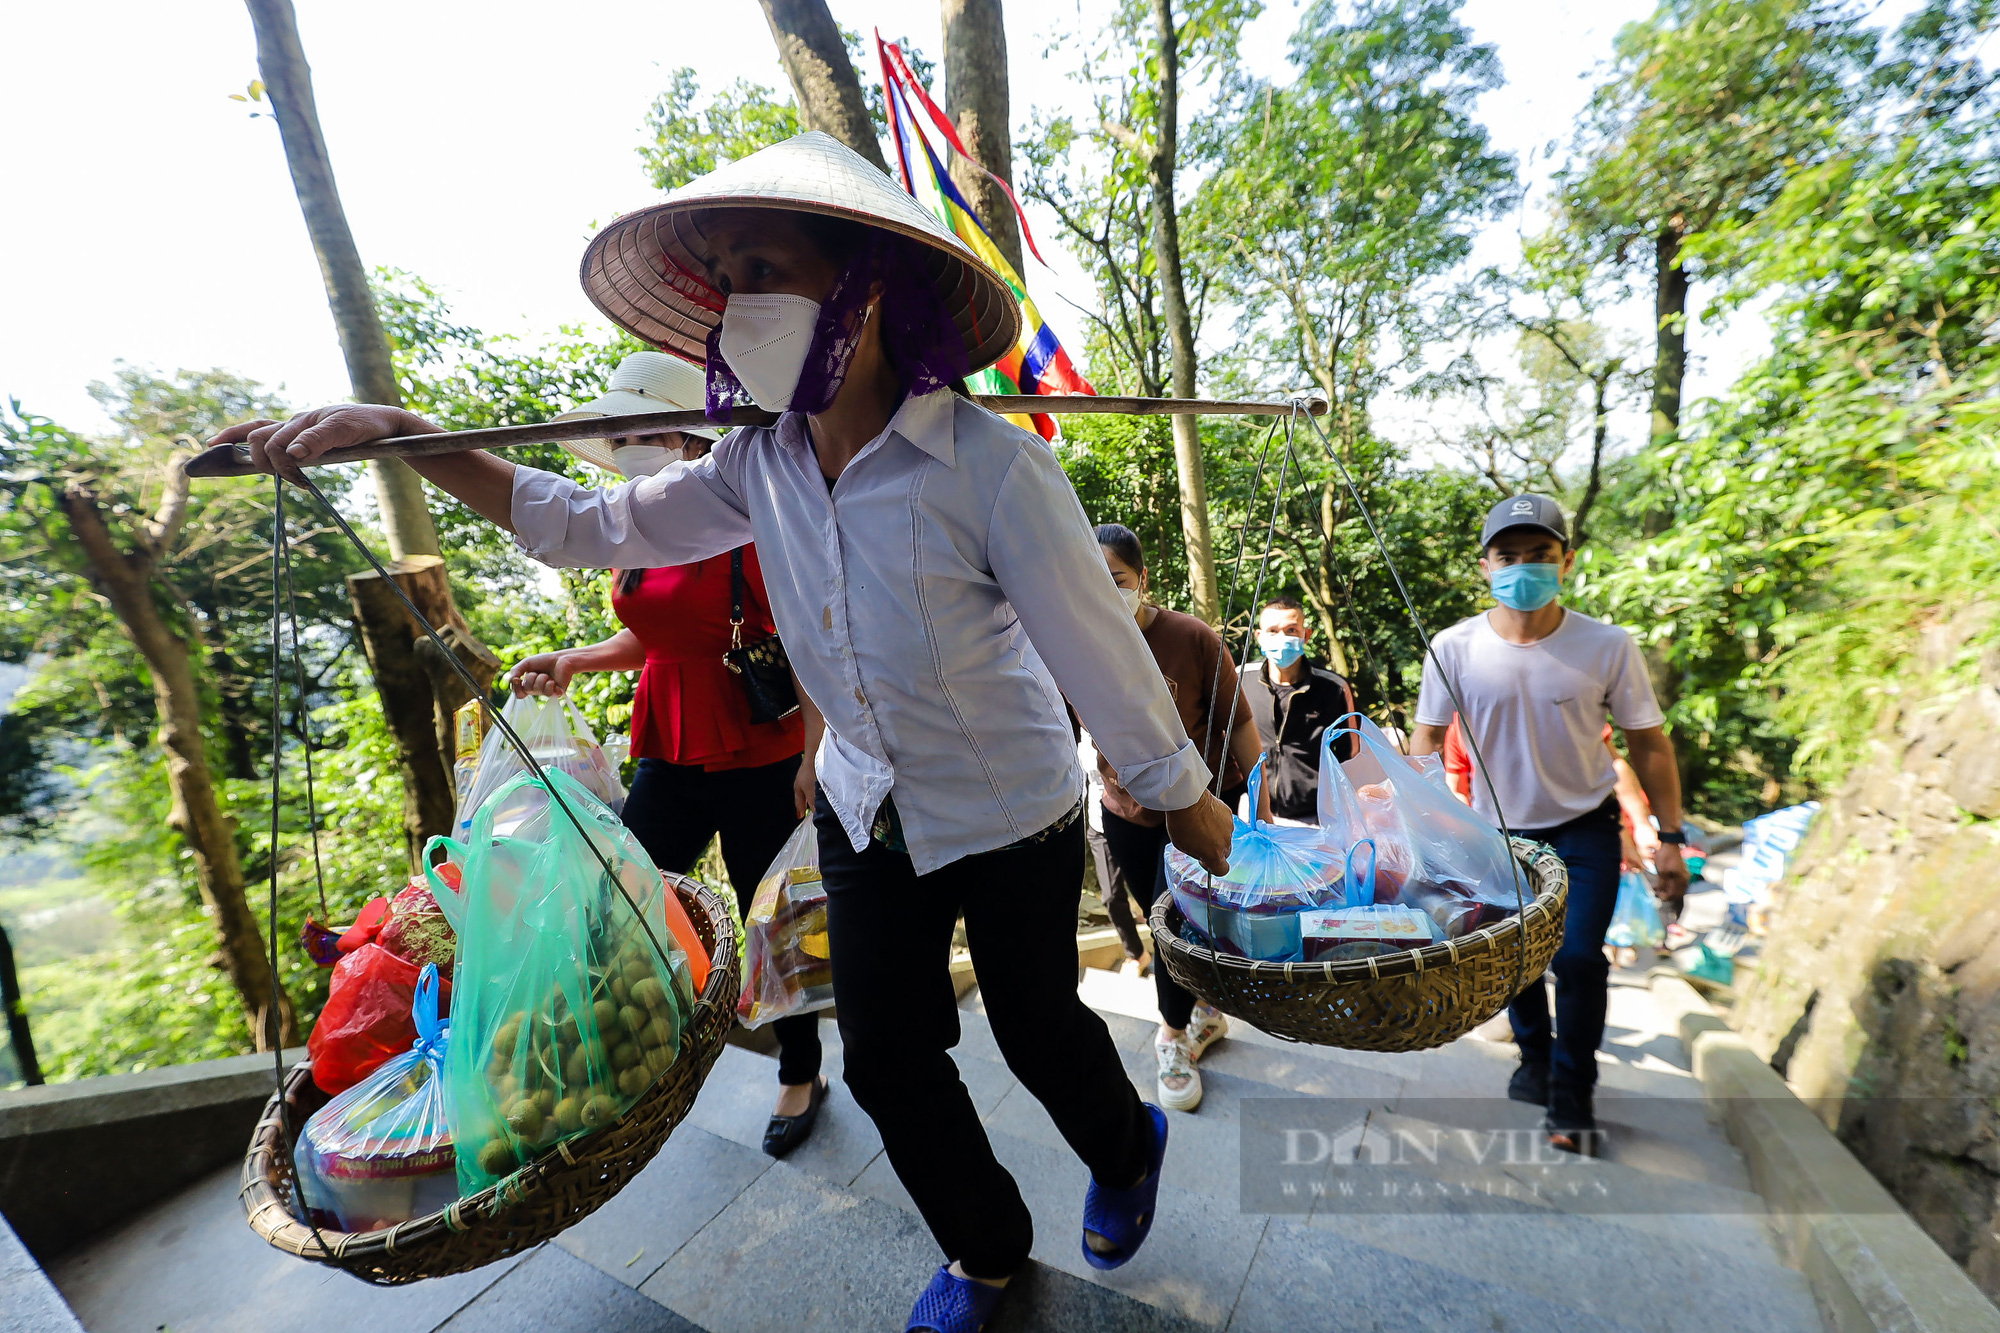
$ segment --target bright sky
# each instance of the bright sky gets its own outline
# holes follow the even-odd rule
[[[228,98],[257,75],[248,13],[229,0],[102,0],[92,5],[0,5],[0,46],[14,55],[0,90],[0,147],[14,202],[0,216],[0,390],[30,410],[87,428],[103,422],[85,387],[123,360],[164,369],[223,367],[284,388],[298,407],[345,397],[348,383],[273,121]],[[344,202],[365,262],[416,271],[447,292],[464,321],[492,332],[538,333],[596,317],[576,282],[576,266],[593,226],[648,200],[635,150],[645,109],[677,65],[696,64],[710,89],[741,76],[784,87],[768,30],[756,4],[662,5],[656,0],[576,0],[560,8],[511,0],[299,0],[299,21]],[[1619,25],[1650,10],[1649,0],[1470,0],[1463,13],[1481,40],[1496,42],[1509,82],[1480,108],[1496,143],[1520,157],[1531,184],[1545,179],[1548,142],[1564,138]],[[1017,127],[1033,108],[1073,106],[1077,87],[1061,77],[1068,57],[1044,58],[1051,37],[1100,27],[1107,0],[1009,0],[1009,46]],[[938,9],[909,0],[831,0],[840,22],[940,52]],[[1055,220],[1029,209],[1054,273],[1033,266],[1028,280],[1060,335],[1076,329],[1062,296],[1093,304],[1087,282],[1058,247]],[[1750,322],[1719,337],[1696,330],[1694,393],[1724,385],[1762,340]],[[1280,0],[1251,29],[1245,52],[1258,71],[1277,74],[1298,9]],[[1482,237],[1479,262],[1503,262],[1518,251],[1518,218]],[[1649,312],[1636,308],[1618,317],[1638,337]],[[1386,419],[1408,421],[1408,410],[1384,404]]]

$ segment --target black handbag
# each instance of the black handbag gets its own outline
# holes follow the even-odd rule
[[[796,689],[782,642],[776,634],[747,646],[741,637],[744,620],[745,581],[743,571],[743,548],[739,547],[731,554],[731,647],[722,655],[725,664],[742,686],[753,723],[764,724],[780,721],[800,708]]]

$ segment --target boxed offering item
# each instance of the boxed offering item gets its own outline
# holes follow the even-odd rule
[[[417,982],[411,1016],[417,1036],[414,1045],[335,1098],[308,1119],[293,1154],[301,1211],[317,1225],[355,1232],[390,1226],[443,1209],[459,1197],[455,1157],[442,1071],[449,1026],[438,1017],[440,978],[436,965],[425,965]]]
[[[760,882],[746,919],[745,973],[737,1013],[744,1027],[755,1028],[782,1017],[821,1010],[833,1004],[832,975],[826,920],[827,897],[818,866],[816,835],[810,816],[795,831]]]
[[[1399,904],[1369,905],[1307,911],[1299,916],[1304,961],[1344,961],[1398,952],[1444,941],[1444,934],[1426,913]]]

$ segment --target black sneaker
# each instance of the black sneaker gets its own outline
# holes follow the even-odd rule
[[[1508,1088],[1509,1099],[1545,1108],[1549,1105],[1550,1085],[1550,1065],[1545,1061],[1534,1061],[1523,1059],[1512,1076]]]
[[[1549,1108],[1542,1125],[1552,1148],[1588,1157],[1597,1157],[1600,1144],[1600,1132],[1595,1122],[1592,1093],[1589,1089],[1557,1087],[1551,1089]]]

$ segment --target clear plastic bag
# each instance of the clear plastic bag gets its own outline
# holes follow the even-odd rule
[[[476,1193],[563,1141],[614,1122],[674,1063],[694,996],[689,963],[664,910],[665,881],[631,833],[601,801],[565,772],[550,771],[548,787],[525,773],[508,782],[479,807],[465,843],[434,837],[425,854],[444,846],[462,869],[463,890],[456,894],[433,875],[432,888],[459,935],[459,957],[451,1013],[453,1034],[446,1066],[458,1145],[459,1188],[467,1195]],[[587,839],[549,796],[552,788],[591,832]],[[616,870],[616,882],[604,874],[592,842]]]
[[[1515,912],[1533,893],[1520,873],[1503,835],[1431,778],[1425,766],[1400,753],[1376,725],[1360,714],[1348,714],[1328,729],[1322,744],[1319,793],[1320,826],[1331,843],[1341,849],[1372,838],[1379,856],[1378,898],[1423,910],[1451,939]],[[1345,733],[1357,739],[1355,756],[1343,764],[1332,757],[1333,741]]]
[[[622,808],[626,793],[616,767],[572,703],[565,697],[528,696],[509,699],[500,717],[515,731],[545,771],[561,771],[573,778],[616,814]],[[470,828],[474,814],[509,781],[530,770],[497,725],[485,734],[470,784],[461,784],[455,822],[457,835],[462,839]],[[498,825],[494,831],[503,836],[512,830]]]
[[[1665,927],[1650,887],[1642,873],[1627,870],[1621,873],[1613,915],[1604,942],[1619,948],[1660,947],[1665,941]]]
[[[826,917],[827,897],[819,869],[815,824],[810,816],[802,821],[760,881],[745,922],[744,978],[737,1010],[740,1023],[754,1029],[782,1017],[825,1009],[834,1003]]]
[[[428,963],[417,980],[411,1012],[417,1037],[414,1045],[335,1098],[309,1118],[293,1152],[300,1206],[315,1224],[355,1232],[390,1226],[443,1209],[460,1196],[444,1071],[449,1025],[439,1018],[439,968]]]
[[[1299,912],[1345,900],[1345,865],[1317,828],[1276,826],[1255,819],[1263,773],[1261,760],[1250,776],[1250,820],[1235,819],[1229,872],[1218,879],[1171,843],[1165,852],[1168,885],[1183,916],[1222,950],[1262,961],[1297,960],[1301,949]]]

